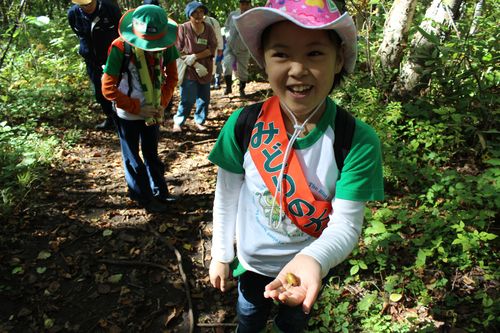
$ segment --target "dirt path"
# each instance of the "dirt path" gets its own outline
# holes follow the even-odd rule
[[[161,133],[160,155],[167,166],[166,176],[171,192],[180,197],[168,214],[158,215],[147,214],[126,197],[126,187],[123,176],[118,139],[114,133],[87,131],[78,145],[63,154],[61,162],[50,170],[50,181],[29,196],[30,204],[1,224],[0,247],[0,332],[190,332],[189,307],[194,313],[195,332],[226,332],[233,331],[235,290],[223,295],[210,287],[207,276],[210,257],[211,217],[216,168],[207,161],[207,156],[224,122],[231,112],[244,102],[235,95],[230,98],[222,96],[222,90],[213,91],[211,109],[206,132],[196,132],[191,120],[183,134],[170,133],[171,119]],[[246,102],[260,100],[267,93],[267,84],[250,83],[246,90],[251,94]],[[179,255],[185,275],[180,274]]]

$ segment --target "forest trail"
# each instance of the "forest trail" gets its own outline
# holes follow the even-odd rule
[[[230,113],[242,105],[263,99],[268,92],[268,84],[252,82],[247,85],[248,99],[240,99],[235,92],[230,97],[222,96],[223,90],[212,90],[211,108],[205,132],[196,131],[191,117],[183,133],[171,133],[171,114],[161,132],[159,153],[166,166],[166,177],[171,193],[179,198],[167,214],[149,214],[127,198],[118,138],[114,132],[84,131],[84,135],[73,148],[62,153],[61,161],[50,170],[49,182],[36,188],[36,193],[30,193],[18,208],[17,213],[1,224],[0,261],[0,332],[189,332],[189,326],[195,324],[195,332],[228,332],[234,330],[236,290],[222,294],[211,287],[208,278],[210,254],[212,207],[217,169],[206,159],[220,130]],[[194,312],[194,323],[189,320],[189,307]],[[174,248],[182,260],[183,276]]]

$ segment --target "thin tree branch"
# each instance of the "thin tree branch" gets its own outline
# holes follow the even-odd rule
[[[26,4],[26,0],[21,0],[20,8],[19,10],[19,14],[17,18],[14,26],[9,37],[9,40],[3,52],[2,58],[0,60],[0,70],[3,66],[3,64],[11,44],[12,44],[14,37],[16,31],[19,26],[19,21],[23,14],[25,5]]]

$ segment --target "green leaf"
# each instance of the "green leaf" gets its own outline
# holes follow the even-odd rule
[[[47,317],[44,321],[44,327],[47,329],[49,329],[53,327],[55,322],[54,319],[48,318]]]
[[[108,237],[112,235],[113,231],[108,229],[107,229],[105,230],[104,230],[102,234],[104,238],[105,237]]]
[[[481,232],[479,235],[480,239],[484,241],[493,240],[497,238],[497,235],[490,233],[485,232]]]
[[[419,249],[417,256],[417,259],[415,265],[418,268],[422,267],[425,265],[426,259],[428,255],[427,251],[425,250]]]
[[[359,265],[355,265],[351,267],[350,272],[351,275],[356,275],[359,271],[360,268]]]
[[[390,300],[390,301],[394,302],[398,302],[402,298],[402,294],[396,293],[392,293],[389,298]]]
[[[112,283],[116,283],[120,282],[123,276],[123,274],[116,274],[109,276],[107,280],[108,280],[108,282]]]
[[[372,221],[371,224],[371,226],[366,229],[366,233],[369,234],[379,234],[384,233],[387,231],[385,226],[382,222],[378,221]]]
[[[488,159],[490,160],[487,160],[484,162],[494,166],[500,166],[500,159]]]
[[[483,306],[486,307],[491,307],[494,303],[493,299],[487,296],[484,296],[482,302]]]
[[[38,274],[42,274],[46,272],[47,268],[45,267],[38,267],[37,266],[36,271]]]
[[[416,27],[417,31],[421,33],[423,37],[427,39],[428,41],[437,46],[441,43],[440,42],[439,38],[435,35],[427,32],[421,28],[420,27]]]
[[[51,253],[48,251],[40,251],[38,255],[37,259],[43,260],[47,259],[51,257]]]
[[[366,295],[359,301],[357,306],[359,311],[368,311],[371,307],[374,301],[376,300],[377,296],[376,292],[373,292]]]
[[[11,273],[14,274],[20,274],[24,273],[24,271],[22,267],[20,266],[18,266],[14,268],[13,269]]]

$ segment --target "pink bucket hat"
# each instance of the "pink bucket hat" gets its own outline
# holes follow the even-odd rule
[[[345,46],[344,51],[344,68],[349,74],[354,70],[357,54],[357,31],[353,21],[347,12],[341,15],[333,0],[269,0],[264,7],[256,7],[235,18],[235,23],[243,41],[246,45],[253,57],[260,66],[264,67],[263,51],[261,48],[261,36],[263,31],[269,26],[277,22],[288,20],[301,27],[308,29],[312,29],[335,30]]]

